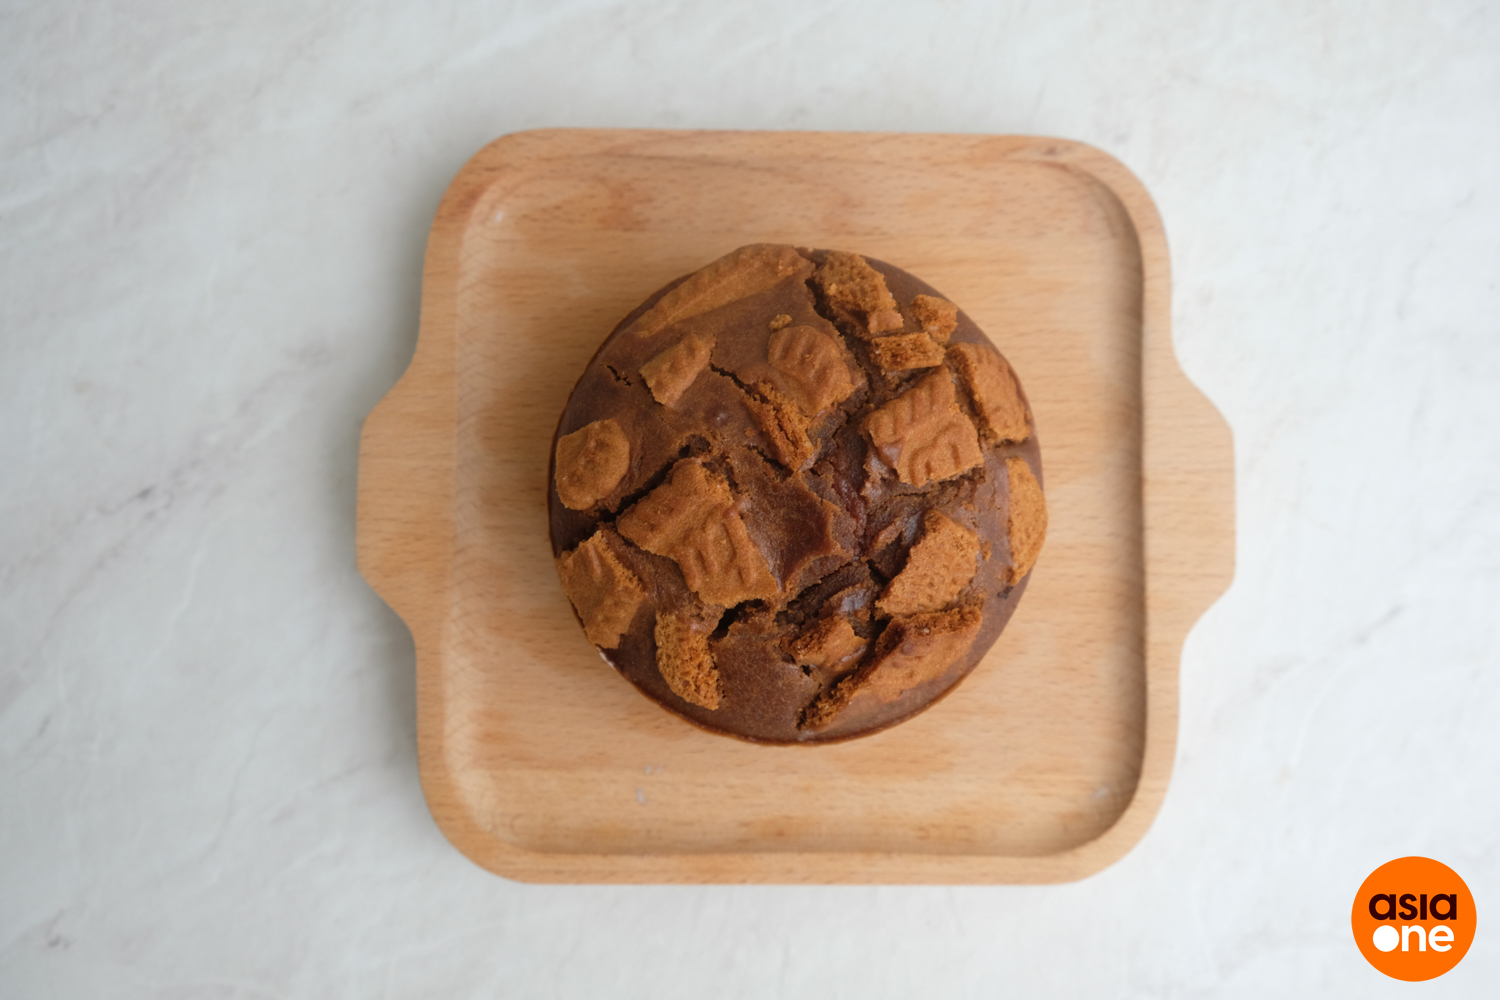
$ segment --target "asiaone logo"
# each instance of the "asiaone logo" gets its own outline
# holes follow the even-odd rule
[[[1377,868],[1362,884],[1354,902],[1351,919],[1355,940],[1364,957],[1378,970],[1394,978],[1411,981],[1431,979],[1446,973],[1460,961],[1472,943],[1476,922],[1475,904],[1466,884],[1450,867],[1431,859],[1413,856],[1394,860]]]

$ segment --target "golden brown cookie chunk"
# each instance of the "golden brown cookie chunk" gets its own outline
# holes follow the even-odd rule
[[[615,488],[628,470],[630,462],[630,443],[623,430],[614,419],[596,420],[558,440],[555,453],[556,485],[558,496],[565,505],[575,510],[587,510],[608,496]]]
[[[894,618],[882,634],[870,663],[836,685],[808,709],[803,722],[805,728],[815,730],[827,728],[847,712],[865,712],[896,701],[919,685],[938,679],[972,644],[980,629],[983,616],[977,607],[968,606],[947,611]]]
[[[847,617],[831,617],[820,620],[809,630],[790,644],[789,651],[797,663],[816,667],[837,669],[851,663],[863,654],[868,645],[868,641],[856,635]]]
[[[899,329],[904,325],[895,301],[889,290],[885,278],[858,254],[830,250],[824,262],[814,274],[814,279],[832,305],[865,316],[868,333],[873,334]]]
[[[715,624],[695,615],[676,612],[664,613],[658,612],[654,632],[657,651],[656,661],[659,672],[671,691],[689,703],[713,710],[719,708],[721,696],[718,676],[709,644],[709,639]]]
[[[768,383],[759,383],[755,388],[762,398],[747,396],[745,403],[755,417],[760,428],[773,449],[772,457],[788,468],[801,471],[811,463],[814,453],[808,434],[809,420],[800,407],[784,396]]]
[[[948,353],[980,419],[980,426],[986,440],[1000,442],[1023,442],[1029,435],[1025,408],[1009,365],[992,349],[979,345],[964,343],[950,347]]]
[[[809,418],[817,417],[830,407],[845,400],[854,389],[855,384],[838,343],[812,326],[797,326],[775,330],[768,340],[768,356],[770,365],[790,379],[787,391]]]
[[[980,545],[976,533],[958,524],[939,511],[929,510],[923,519],[923,536],[911,550],[905,566],[876,604],[884,614],[897,615],[937,611],[953,603],[975,575]]]
[[[674,406],[703,370],[708,366],[714,342],[713,334],[695,333],[686,336],[672,346],[661,352],[640,367],[640,372],[657,402],[667,406]]]
[[[792,317],[788,314],[783,313],[775,316],[771,319],[768,325],[770,330],[775,331],[780,330],[792,324]]]
[[[935,366],[942,363],[945,354],[944,349],[924,333],[913,333],[874,338],[871,342],[871,357],[884,371],[902,371]]]
[[[646,551],[672,559],[679,567],[689,588],[709,604],[727,607],[747,600],[772,598],[780,589],[759,549],[751,539],[740,515],[739,506],[724,478],[708,471],[698,459],[685,459],[674,465],[669,479],[619,517],[617,524],[620,534]]]
[[[983,458],[974,426],[958,407],[952,380],[946,370],[938,370],[924,377],[911,388],[867,417],[864,426],[868,438],[883,462],[896,471],[902,482],[917,486],[954,477],[981,463]]]
[[[1009,458],[1006,462],[1010,504],[1007,528],[1011,552],[1011,565],[1007,571],[1007,584],[1013,585],[1032,570],[1044,542],[1047,526],[1047,511],[1043,492],[1028,463],[1023,458]]]
[[[788,279],[804,279],[814,268],[790,245],[754,244],[736,250],[701,269],[666,293],[628,328],[630,335],[641,338],[650,338],[671,326],[766,290]]]
[[[946,344],[950,336],[957,326],[957,307],[953,303],[939,297],[927,295],[918,295],[913,298],[911,305],[911,313],[918,324],[929,337],[939,344]]]
[[[641,582],[620,560],[611,549],[611,542],[621,544],[608,528],[600,528],[594,535],[556,561],[564,591],[583,622],[586,637],[595,645],[607,649],[614,649],[630,625],[645,596]]]

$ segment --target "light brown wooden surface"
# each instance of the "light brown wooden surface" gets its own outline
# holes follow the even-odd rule
[[[513,879],[578,882],[1046,882],[1080,878],[1116,860],[1145,833],[1170,779],[1177,723],[1178,658],[1186,632],[1232,577],[1232,457],[1228,427],[1179,371],[1171,348],[1169,260],[1161,223],[1143,187],[1116,160],[1081,144],[1032,137],[559,130],[508,135],[480,151],[451,183],[428,240],[419,344],[409,371],[366,420],[360,458],[358,549],[362,572],[413,630],[417,652],[420,767],[430,808],[447,837],[475,862]],[[925,279],[968,311],[1018,369],[1036,413],[1051,519],[1049,538],[1015,619],[985,660],[951,696],[912,721],[870,738],[824,747],[762,747],[704,733],[657,709],[603,663],[583,636],[558,585],[547,537],[545,482],[552,429],[577,375],[612,325],[655,288],[741,244],[763,241],[852,250],[888,261]]]

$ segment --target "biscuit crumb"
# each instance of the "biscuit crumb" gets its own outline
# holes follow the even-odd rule
[[[654,632],[657,650],[656,659],[658,670],[672,692],[689,703],[713,710],[719,708],[721,701],[721,687],[718,673],[709,644],[709,637],[715,625],[691,614],[658,612]]]
[[[954,602],[975,575],[980,547],[976,533],[956,523],[940,511],[928,510],[924,517],[922,538],[912,547],[905,566],[889,585],[876,606],[884,614],[897,615],[938,611]]]
[[[940,344],[946,344],[957,325],[957,308],[954,303],[939,297],[920,294],[914,297],[910,307],[913,317],[927,335]]]
[[[594,535],[557,559],[558,572],[565,592],[583,623],[586,636],[596,646],[607,649],[616,648],[646,596],[641,581],[618,558],[611,546],[621,544],[608,528],[600,528]]]
[[[924,333],[912,333],[876,338],[870,342],[871,357],[884,371],[901,371],[930,367],[941,364],[944,356],[944,349]]]
[[[634,337],[649,338],[673,325],[768,289],[787,279],[806,279],[813,266],[791,246],[772,244],[752,244],[735,250],[700,269],[662,296],[658,302],[634,321],[627,329]]]
[[[724,478],[709,472],[697,458],[688,458],[675,463],[668,480],[624,512],[616,522],[621,535],[648,551],[676,561],[689,588],[710,604],[728,607],[749,600],[775,598],[780,587],[740,516],[739,506]]]
[[[703,370],[708,366],[715,339],[712,334],[696,333],[687,336],[640,366],[639,370],[656,401],[665,406],[674,406]]]
[[[1007,363],[993,348],[962,342],[949,348],[948,353],[980,419],[980,429],[986,439],[995,442],[1025,442],[1030,433],[1025,411],[1014,376]]]
[[[1045,498],[1041,487],[1027,462],[1023,458],[1011,457],[1006,460],[1010,508],[1007,524],[1011,553],[1011,565],[1007,570],[1006,584],[1012,586],[1032,570],[1044,542],[1048,520]]]
[[[596,421],[558,439],[555,454],[555,480],[559,499],[568,507],[575,510],[587,510],[607,497],[630,469],[630,445],[625,433],[613,418]]]
[[[792,317],[788,314],[778,314],[769,321],[769,329],[773,331],[777,331],[789,326],[792,322]]]
[[[789,651],[797,663],[820,668],[839,668],[858,658],[869,644],[855,633],[849,619],[839,616],[819,620],[810,630],[789,644]]]
[[[896,471],[901,481],[916,486],[951,478],[981,463],[983,459],[975,427],[958,407],[953,382],[946,369],[940,369],[922,378],[913,387],[867,416],[863,427],[876,453],[885,464]]]
[[[814,273],[814,279],[830,303],[849,311],[863,314],[871,334],[901,328],[902,322],[896,301],[889,290],[884,277],[859,254],[840,251],[828,251],[824,261]]]

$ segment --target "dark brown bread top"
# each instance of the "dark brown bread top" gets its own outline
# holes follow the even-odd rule
[[[549,504],[552,539],[561,581],[589,637],[627,678],[668,709],[714,731],[765,742],[826,742],[871,733],[913,715],[952,689],[993,643],[1014,609],[1045,537],[1046,519],[1033,417],[1014,371],[966,315],[928,286],[897,268],[850,253],[760,244],[740,248],[651,296],[612,332],[575,386],[557,429]]]

